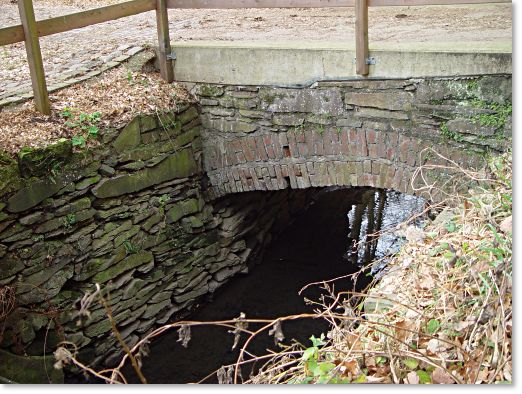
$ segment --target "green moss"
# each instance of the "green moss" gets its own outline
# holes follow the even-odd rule
[[[492,114],[482,114],[476,115],[472,117],[472,121],[481,125],[481,126],[492,127],[499,131],[503,130],[506,122],[508,118],[512,116],[512,103],[510,102],[504,104],[494,103],[489,103],[485,101],[481,100],[473,100],[471,104],[474,108],[487,109],[496,112]]]
[[[218,97],[223,95],[224,93],[224,88],[220,86],[210,85],[200,85],[199,90],[199,94],[200,96],[211,97]]]
[[[53,357],[33,356],[19,356],[0,349],[0,376],[16,383],[29,384],[42,384],[55,383],[53,384],[63,383],[64,379],[62,370],[58,370],[53,367],[55,361]]]
[[[442,122],[440,126],[440,130],[442,135],[446,138],[455,141],[460,142],[462,141],[462,137],[461,135],[450,130],[445,122]]]
[[[0,151],[0,197],[4,196],[4,195],[15,191],[19,189],[22,185],[17,162],[5,154]]]
[[[52,177],[56,176],[64,164],[70,161],[72,156],[72,144],[70,140],[65,139],[61,139],[56,143],[42,148],[32,149],[34,148],[25,147],[19,152],[18,157],[19,167],[21,175],[26,178],[47,176]]]

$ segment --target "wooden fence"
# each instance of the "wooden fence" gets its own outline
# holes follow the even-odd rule
[[[258,8],[309,8],[332,7],[355,7],[355,17],[356,74],[364,76],[369,74],[368,45],[368,7],[387,6],[449,5],[460,4],[499,3],[511,3],[511,0],[134,0],[39,21],[35,20],[32,0],[18,0],[18,4],[21,24],[0,29],[0,46],[25,41],[25,45],[36,106],[41,113],[50,114],[50,107],[39,41],[40,37],[80,28],[95,24],[154,10],[156,11],[158,42],[158,54],[161,76],[168,82],[174,81],[173,61],[171,54],[167,9],[172,8],[215,9]]]

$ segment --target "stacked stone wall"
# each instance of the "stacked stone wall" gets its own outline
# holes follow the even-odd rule
[[[88,308],[89,315],[78,316],[79,300],[99,284],[109,304],[121,335],[129,346],[149,331],[175,317],[185,315],[200,297],[213,292],[235,274],[245,272],[275,232],[276,224],[281,228],[292,212],[288,204],[301,206],[291,191],[275,194],[255,194],[227,201],[206,202],[204,196],[204,175],[201,163],[201,127],[197,107],[191,106],[179,111],[158,116],[139,116],[123,128],[105,132],[101,146],[73,153],[71,141],[63,140],[44,149],[23,150],[16,161],[4,155],[2,172],[11,176],[3,190],[0,218],[0,283],[3,299],[14,301],[7,313],[1,316],[0,339],[1,347],[17,354],[38,355],[45,351],[52,352],[59,341],[67,340],[77,345],[82,359],[92,364],[113,363],[122,353],[112,332],[105,308],[96,301]]]

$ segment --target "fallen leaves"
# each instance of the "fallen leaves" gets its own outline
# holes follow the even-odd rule
[[[0,112],[0,150],[16,156],[22,147],[41,147],[52,143],[61,138],[72,138],[75,134],[75,130],[66,126],[64,118],[59,115],[66,108],[72,108],[78,113],[88,113],[99,112],[101,116],[101,133],[104,127],[115,127],[127,123],[137,114],[152,114],[175,110],[180,102],[186,102],[191,100],[188,92],[178,84],[169,84],[162,80],[158,73],[146,73],[132,72],[122,65],[84,83],[71,86],[50,94],[52,113],[49,117],[38,113],[34,108],[34,101],[30,100],[19,106],[3,108]]]

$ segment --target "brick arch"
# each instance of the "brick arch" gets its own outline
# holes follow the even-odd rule
[[[230,194],[258,190],[280,190],[288,188],[297,189],[330,186],[368,186],[387,189],[393,189],[403,193],[415,194],[411,182],[415,169],[429,158],[420,156],[425,147],[434,147],[447,157],[466,165],[476,160],[468,159],[465,152],[446,144],[435,146],[432,141],[409,135],[399,130],[381,131],[367,128],[329,127],[318,128],[292,129],[286,132],[270,132],[241,135],[235,135],[220,139],[207,139],[204,144],[204,166],[210,181],[210,194],[213,199]]]

